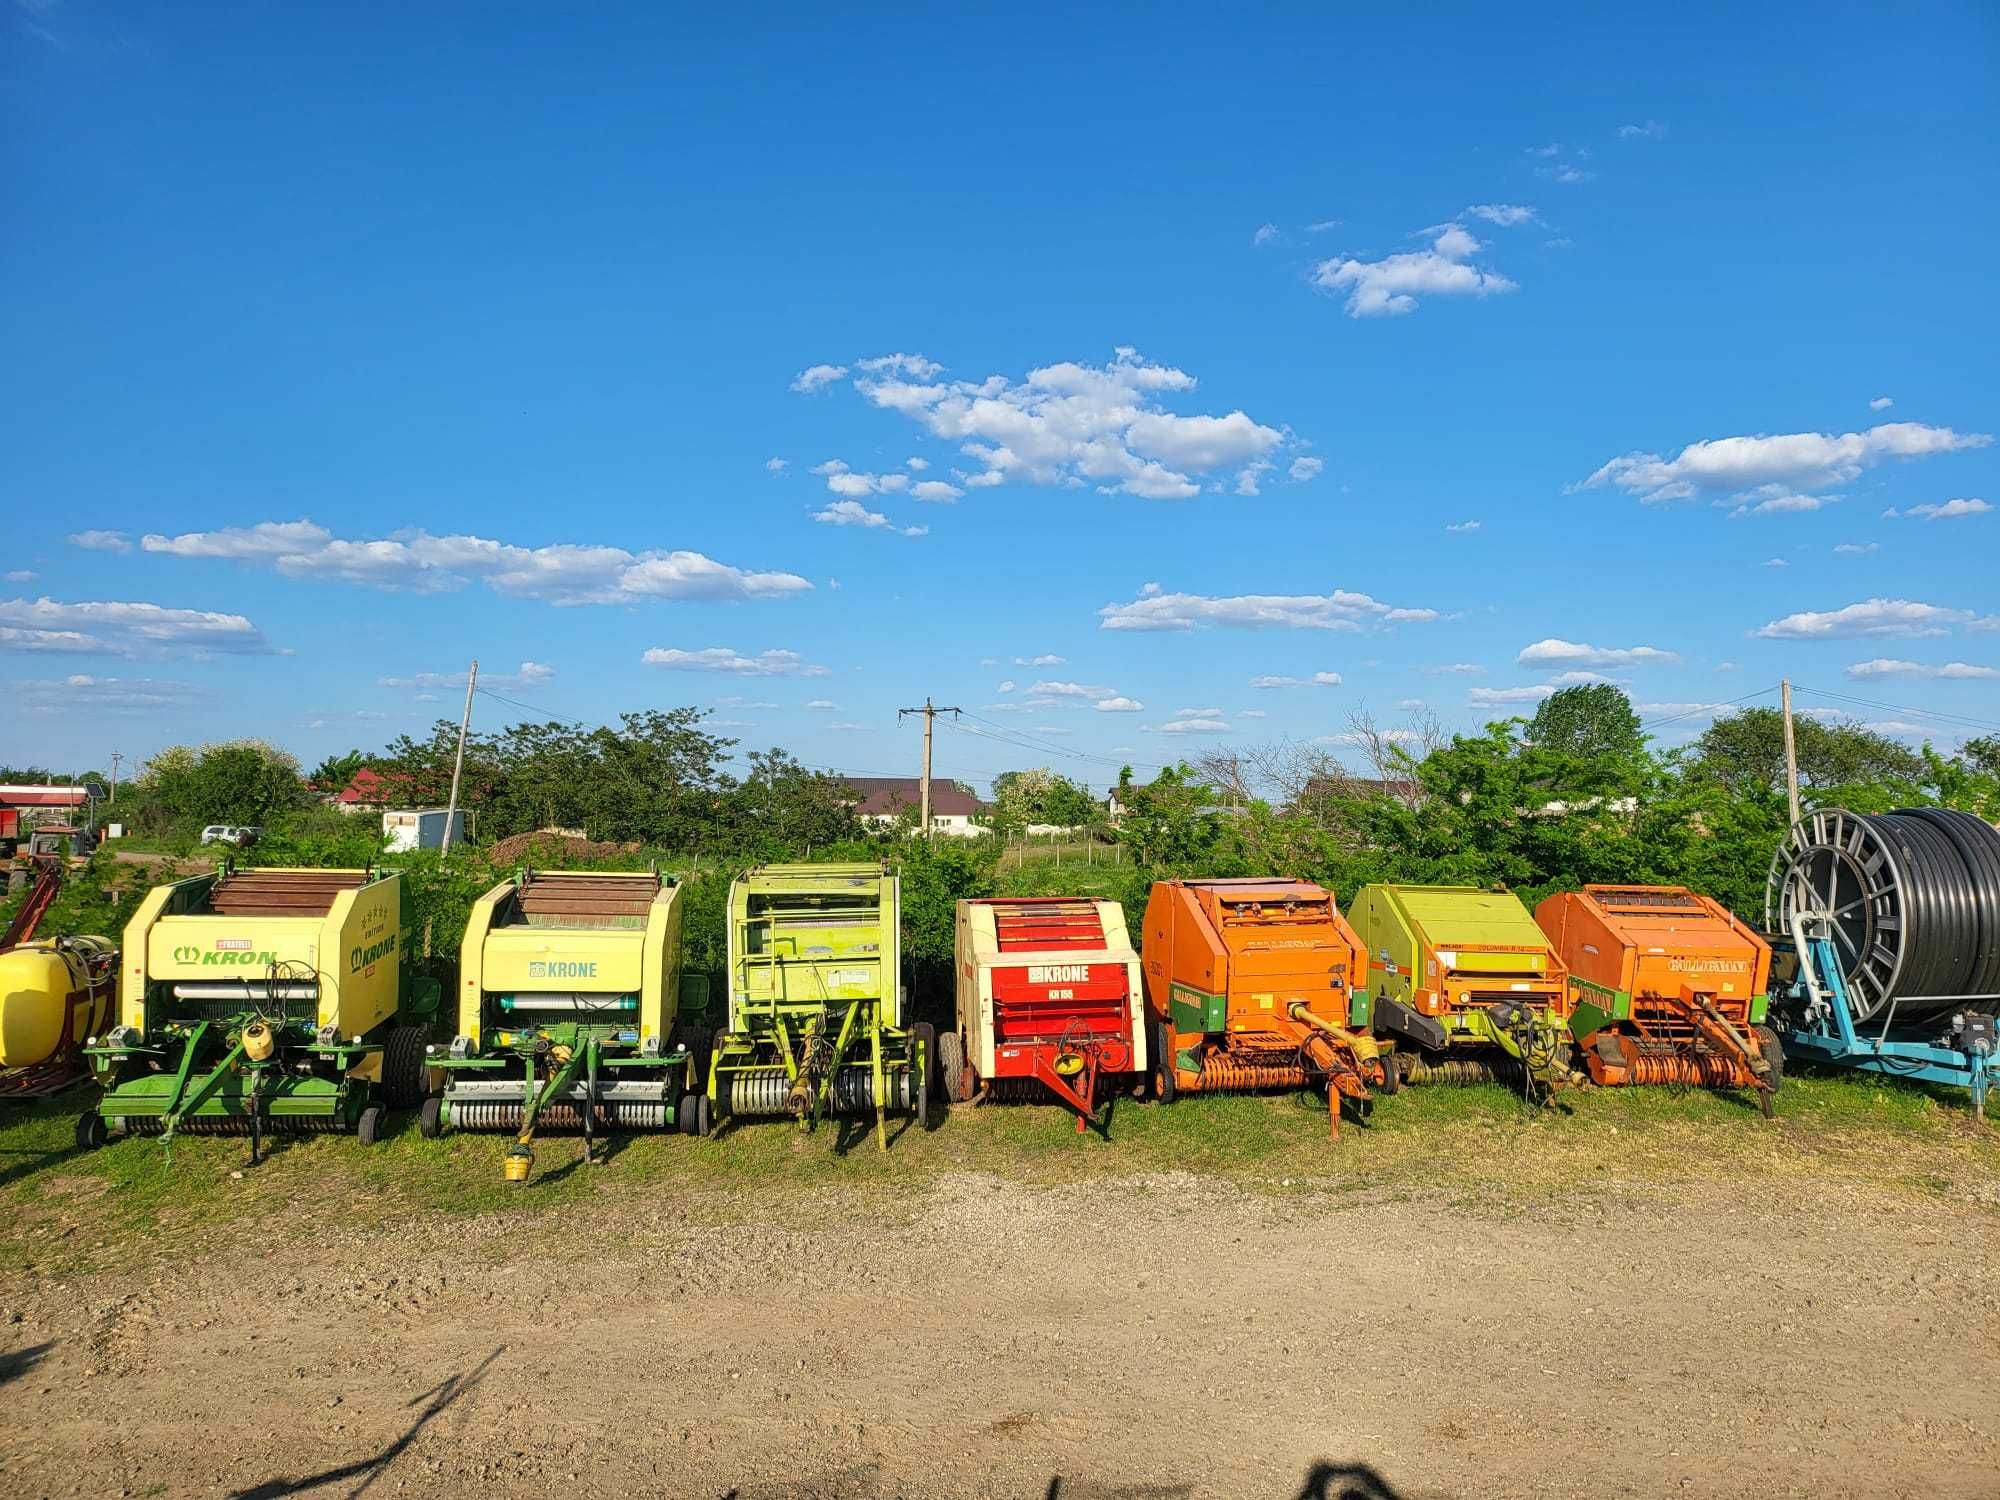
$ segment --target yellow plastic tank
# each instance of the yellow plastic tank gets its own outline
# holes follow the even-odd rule
[[[54,1056],[66,1041],[77,1045],[106,1028],[111,1016],[115,974],[115,949],[107,940],[93,936],[31,942],[0,953],[0,1068],[36,1066]]]

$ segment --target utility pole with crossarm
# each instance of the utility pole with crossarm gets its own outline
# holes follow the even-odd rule
[[[920,707],[898,709],[899,722],[907,715],[922,715],[924,721],[922,767],[920,786],[920,813],[923,836],[928,842],[932,836],[931,809],[931,784],[933,729],[936,715],[942,713],[957,715],[962,712],[958,707],[935,707],[927,696],[925,704]]]

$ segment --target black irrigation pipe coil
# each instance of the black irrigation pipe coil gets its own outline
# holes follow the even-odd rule
[[[1897,1019],[1922,1020],[1952,1010],[1952,997],[2000,994],[2000,831],[1971,814],[1947,809],[1915,808],[1870,815],[1833,807],[1808,814],[1791,829],[1774,859],[1767,885],[1766,922],[1774,931],[1789,932],[1792,915],[1801,910],[1831,914],[1834,942],[1857,1020],[1879,1015],[1894,1001]]]

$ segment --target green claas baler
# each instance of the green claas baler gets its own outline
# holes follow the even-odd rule
[[[108,1129],[137,1134],[250,1134],[254,1162],[264,1133],[351,1131],[371,1143],[381,1130],[385,1107],[413,1107],[423,1094],[427,1032],[439,998],[434,982],[404,975],[407,917],[401,876],[367,870],[271,869],[225,870],[157,887],[144,898],[124,932],[117,1022],[86,1048],[103,1099],[77,1126],[80,1144],[97,1145]]]
[[[1470,887],[1373,884],[1360,889],[1349,908],[1349,921],[1367,949],[1376,1028],[1400,1037],[1401,1079],[1406,1082],[1507,1081],[1542,1096],[1569,1080],[1568,996],[1565,967],[1522,902],[1511,894]]]
[[[936,1056],[934,1029],[926,1023],[906,1027],[900,959],[899,881],[896,873],[877,864],[775,864],[754,868],[732,883],[729,900],[727,1030],[715,1037],[707,1096],[713,1120],[791,1115],[808,1129],[825,1116],[874,1117],[878,1144],[886,1149],[885,1115],[892,1110],[927,1121]]]
[[[425,1101],[419,1122],[423,1135],[436,1136],[446,1129],[504,1131],[517,1136],[503,1162],[506,1180],[522,1183],[530,1173],[536,1129],[580,1132],[586,1161],[600,1132],[698,1130],[699,1089],[688,1084],[706,1050],[707,976],[682,973],[682,888],[657,873],[521,871],[474,902],[461,946],[458,1012],[453,1040],[431,1049],[431,1061],[444,1074],[445,1088]]]

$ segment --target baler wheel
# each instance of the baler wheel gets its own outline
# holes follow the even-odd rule
[[[419,1107],[418,1124],[420,1135],[425,1139],[438,1139],[444,1132],[442,1113],[442,1096],[433,1094],[425,1097]]]
[[[691,1133],[700,1138],[706,1138],[714,1133],[715,1126],[711,1102],[706,1093],[692,1095],[695,1102],[692,1117],[693,1128]]]
[[[1159,1103],[1171,1104],[1176,1097],[1175,1066],[1172,1045],[1172,1032],[1168,1021],[1162,1020],[1155,1023],[1154,1039],[1156,1062],[1156,1085],[1155,1096]]]
[[[382,1088],[387,1106],[397,1109],[416,1108],[423,1099],[426,1083],[426,1046],[429,1034],[428,1026],[412,1024],[393,1026],[384,1046],[382,1069]]]
[[[357,1125],[356,1133],[359,1143],[364,1147],[374,1146],[380,1138],[383,1124],[386,1118],[386,1109],[381,1105],[371,1104],[362,1110]]]
[[[87,1111],[77,1118],[75,1129],[75,1146],[80,1151],[90,1151],[98,1149],[106,1143],[108,1132],[104,1117],[98,1111]]]
[[[1770,1065],[1767,1081],[1772,1094],[1778,1092],[1782,1084],[1785,1062],[1785,1058],[1782,1046],[1775,1030],[1767,1025],[1758,1025],[1751,1028],[1757,1040],[1763,1055]]]
[[[1383,1076],[1381,1091],[1384,1096],[1396,1095],[1400,1090],[1401,1084],[1399,1063],[1397,1054],[1392,1050],[1383,1053],[1381,1057]]]
[[[696,1134],[696,1099],[706,1097],[690,1090],[681,1096],[676,1107],[674,1117],[674,1128],[680,1133],[688,1135]]]
[[[940,1071],[946,1097],[949,1102],[962,1102],[965,1098],[965,1050],[962,1034],[954,1030],[946,1033],[938,1039]]]
[[[914,1025],[911,1034],[913,1051],[918,1054],[919,1060],[916,1093],[916,1119],[920,1127],[928,1132],[932,1127],[930,1108],[934,1081],[938,1073],[938,1042],[934,1026],[925,1022]]]

